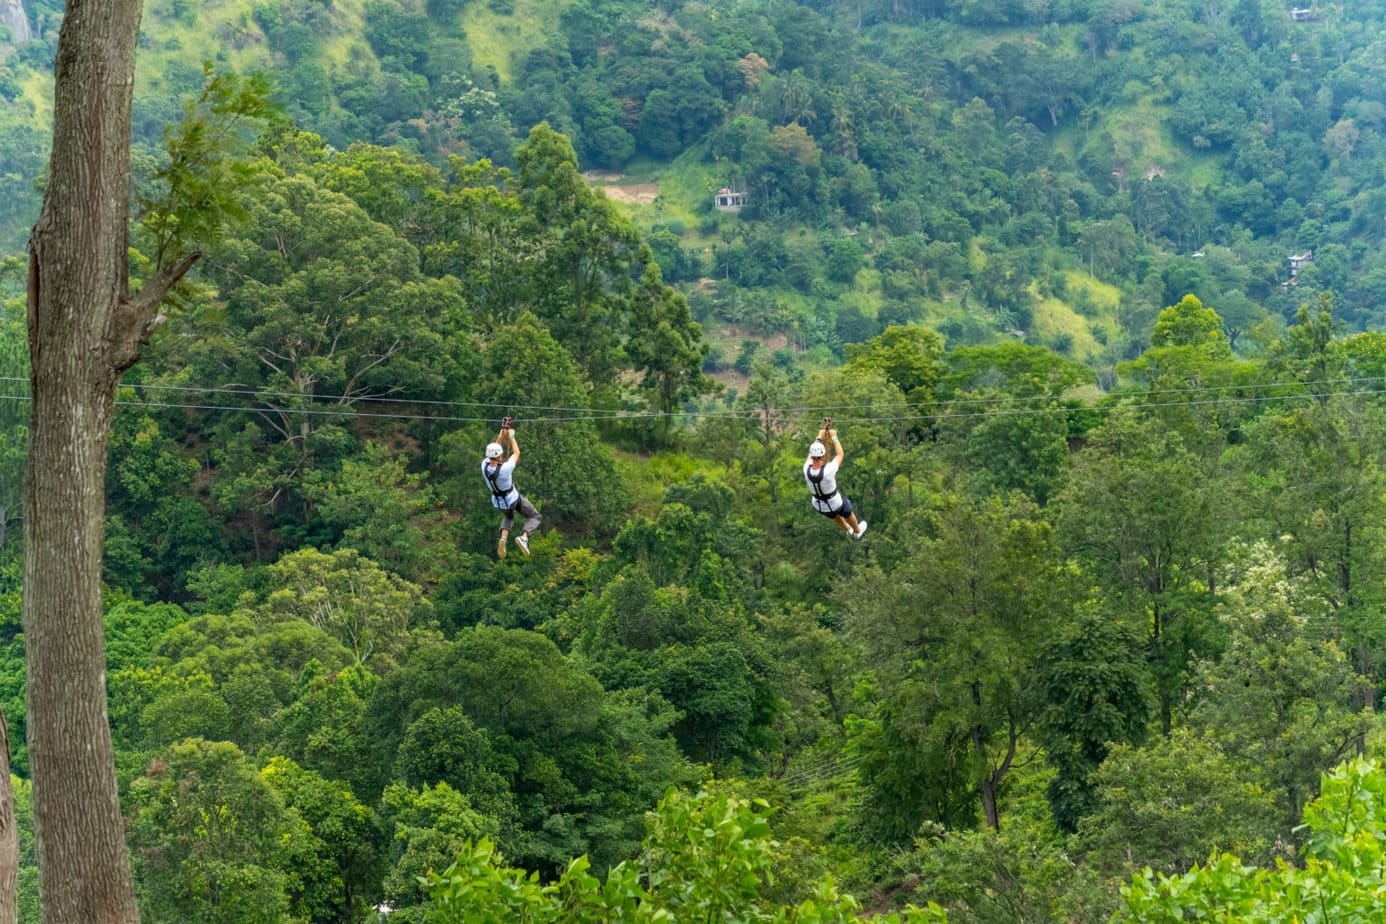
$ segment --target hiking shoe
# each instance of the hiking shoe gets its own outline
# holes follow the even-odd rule
[[[498,558],[505,559],[507,554],[507,537],[501,537],[498,543],[497,552]]]
[[[860,539],[867,530],[868,525],[866,521],[859,521],[858,528],[855,534],[855,538]]]
[[[525,556],[530,556],[528,536],[522,534],[522,535],[516,538],[516,542]]]

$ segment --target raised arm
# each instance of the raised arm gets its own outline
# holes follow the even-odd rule
[[[504,434],[508,439],[511,450],[511,455],[509,461],[518,464],[520,456],[520,451],[516,441],[513,429],[508,429]]]
[[[835,451],[834,464],[839,465],[844,461],[844,451],[838,437],[835,428],[827,432],[831,439]]]

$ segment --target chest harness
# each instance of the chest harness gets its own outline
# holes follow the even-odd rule
[[[498,465],[493,468],[489,463],[483,466],[483,474],[491,489],[493,496],[503,502],[507,500],[511,492],[514,489],[512,477],[512,488],[509,490],[501,490],[498,486],[497,479],[501,466]],[[505,509],[510,508],[507,503]]]
[[[816,499],[824,503],[831,510],[831,500],[840,493],[836,490],[831,494],[825,494],[822,489],[822,483],[825,473],[826,465],[820,467],[815,471],[811,464],[807,470],[806,475]]]

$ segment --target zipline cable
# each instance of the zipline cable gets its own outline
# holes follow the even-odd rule
[[[649,413],[661,416],[706,416],[711,413],[741,416],[760,416],[761,409],[749,408],[738,411],[694,412],[642,412],[575,406],[551,406],[411,398],[395,395],[372,395],[350,396],[260,390],[233,386],[194,386],[136,382],[122,383],[117,387],[140,390],[191,393],[224,394],[262,398],[280,398],[305,401],[410,404],[424,406],[581,413],[599,419],[624,415]],[[1386,375],[1307,381],[1280,381],[1190,386],[1109,393],[1103,397],[1124,398],[1273,388],[1314,387],[1325,385],[1386,382]],[[915,407],[913,402],[865,403],[792,405],[774,409],[793,414],[846,410],[883,410]],[[1029,403],[1061,400],[1058,395],[957,397],[939,400],[939,406],[1007,403]],[[28,384],[29,379],[22,377],[0,377],[0,382]]]
[[[1072,407],[1060,406],[1037,408],[1027,407],[958,413],[947,412],[901,415],[881,415],[834,417],[836,422],[869,423],[955,420],[1085,412],[1104,413],[1121,409],[1131,410],[1235,404],[1249,404],[1383,394],[1381,389],[1370,388],[1222,398],[1197,401],[1141,402]],[[460,423],[494,423],[495,417],[372,412],[349,408],[310,408],[180,403],[124,399],[116,398],[115,405],[176,410],[251,413],[267,415],[365,418]],[[764,419],[762,410],[747,412],[710,411],[654,412],[620,411],[595,415],[587,408],[580,414],[523,418],[520,423],[595,423],[606,421],[671,419],[716,419],[752,422]],[[770,408],[771,415],[802,420],[815,416],[810,412],[799,413],[790,408]],[[0,400],[31,401],[31,395],[0,395]]]

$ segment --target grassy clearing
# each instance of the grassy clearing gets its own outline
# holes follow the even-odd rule
[[[22,97],[33,106],[36,120],[46,129],[51,125],[52,107],[52,81],[50,72],[29,71],[23,73],[19,82],[22,90]]]
[[[724,470],[712,461],[694,459],[688,456],[671,452],[660,452],[648,457],[618,449],[615,453],[616,470],[627,495],[631,500],[636,514],[651,517],[657,516],[665,489],[670,485],[686,481],[699,472],[716,481],[723,480]]]
[[[1062,335],[1069,338],[1071,345],[1068,355],[1081,361],[1089,361],[1101,355],[1103,347],[1093,335],[1086,320],[1065,303],[1056,298],[1050,297],[1040,301],[1034,312],[1034,331],[1043,341],[1050,342],[1057,336]]]
[[[973,237],[969,244],[969,259],[972,267],[976,272],[985,269],[987,262],[987,255],[983,246],[983,242],[981,237]]]
[[[864,268],[857,273],[852,288],[843,294],[839,301],[844,305],[852,305],[858,308],[864,315],[874,318],[885,301],[881,288],[881,272],[873,268]]]
[[[495,69],[501,80],[508,83],[512,80],[513,68],[517,55],[527,49],[541,47],[546,37],[558,31],[560,16],[571,0],[515,0],[513,14],[495,13],[485,2],[471,2],[462,15],[463,26],[468,43],[472,48],[474,65],[479,68],[489,66]]]
[[[1117,163],[1125,167],[1128,184],[1143,179],[1149,171],[1157,170],[1196,188],[1205,187],[1217,181],[1225,164],[1226,155],[1218,152],[1196,149],[1175,136],[1168,126],[1172,113],[1170,106],[1157,100],[1154,93],[1131,93],[1123,105],[1115,106],[1085,133],[1070,128],[1061,142],[1075,154],[1080,147],[1110,143]]]
[[[143,29],[148,45],[139,50],[136,73],[136,95],[163,90],[167,74],[200,71],[204,62],[211,62],[220,69],[227,69],[243,74],[274,68],[262,33],[251,17],[249,5],[242,0],[208,0],[200,5],[195,20],[189,22],[173,17],[168,0],[158,0],[149,4]]]
[[[657,224],[679,221],[684,227],[683,246],[692,247],[711,244],[717,234],[702,235],[697,227],[709,212],[706,205],[719,185],[715,166],[704,162],[704,150],[701,145],[685,151],[669,165],[645,160],[633,161],[617,182],[621,184],[655,183],[659,185],[659,201],[649,204],[622,204],[624,211],[638,226],[648,229]],[[722,221],[733,222],[737,220],[734,216],[723,216]]]
[[[1070,294],[1085,290],[1094,303],[1110,312],[1114,312],[1120,303],[1121,291],[1115,286],[1101,281],[1081,270],[1068,270],[1063,273]]]

